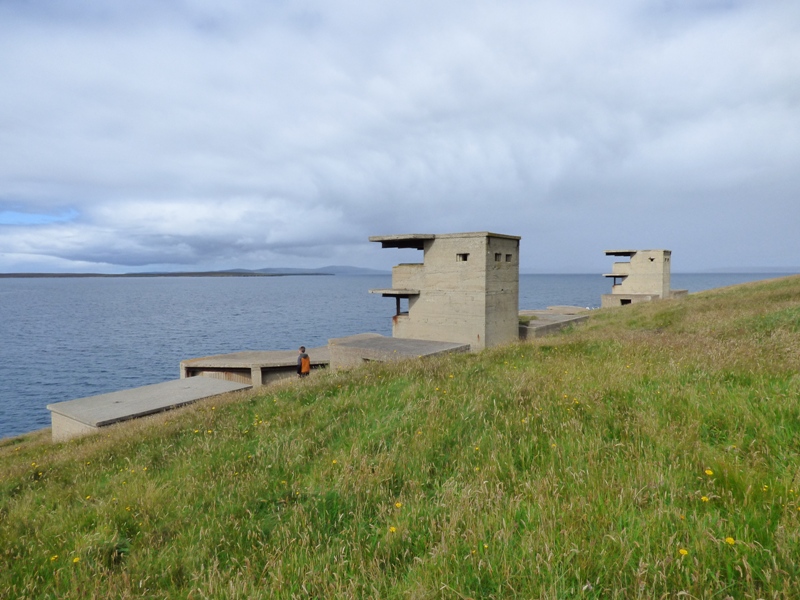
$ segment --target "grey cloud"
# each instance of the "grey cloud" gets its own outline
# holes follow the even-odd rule
[[[701,265],[704,246],[727,248],[721,265],[800,264],[800,249],[787,224],[800,222],[798,202],[800,42],[796,36],[800,10],[790,2],[614,2],[380,3],[337,2],[128,3],[4,4],[0,25],[0,75],[13,91],[0,97],[0,210],[80,214],[73,222],[42,226],[15,226],[2,229],[0,270],[14,270],[37,254],[100,267],[166,265],[274,266],[257,260],[304,267],[337,256],[389,263],[396,258],[366,250],[368,234],[413,231],[495,230],[523,235],[523,268],[596,269],[604,246],[663,245]],[[781,239],[779,253],[754,241],[751,248],[731,239],[746,221],[755,231]],[[721,210],[739,218],[718,219]]]

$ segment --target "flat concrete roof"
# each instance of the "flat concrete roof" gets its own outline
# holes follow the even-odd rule
[[[251,385],[204,377],[192,377],[115,392],[47,405],[47,410],[92,427],[99,427],[172,409],[206,398],[230,392],[248,389]]]
[[[437,237],[433,234],[404,234],[404,235],[370,236],[368,241],[375,242],[380,242],[383,248],[411,248],[423,250],[425,240],[431,240]]]
[[[451,351],[469,351],[469,344],[464,344],[451,342],[433,341],[414,339],[387,337],[375,334],[367,336],[353,336],[353,338],[342,338],[335,340],[335,344],[340,346],[380,351],[410,357],[417,357]]]
[[[641,250],[606,250],[605,253],[606,255],[615,256],[632,256],[640,252],[658,252],[671,253],[671,250],[659,249],[643,249]]]
[[[380,294],[384,296],[394,296],[407,297],[411,296],[420,295],[420,290],[408,289],[370,289],[368,293],[376,294]]]
[[[520,240],[521,236],[515,236],[484,231],[485,232],[474,232],[443,234],[405,234],[381,236],[370,236],[368,241],[375,242],[380,242],[383,248],[413,248],[423,250],[425,241],[440,238],[451,238],[492,237],[516,240]]]
[[[298,350],[280,350],[278,351],[243,351],[234,353],[187,359],[181,362],[181,367],[199,367],[224,369],[228,368],[241,369],[260,367],[264,368],[293,366],[297,364]],[[327,346],[311,348],[306,350],[312,365],[327,365],[330,361],[330,353]]]

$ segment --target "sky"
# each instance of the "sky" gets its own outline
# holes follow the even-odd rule
[[[368,2],[361,0],[0,0],[0,272],[125,272],[345,265],[384,269],[398,263],[421,261],[419,251],[386,249],[368,241],[370,235],[487,231],[521,236],[522,273],[603,273],[611,269],[607,249],[671,249],[673,272],[755,268],[800,269],[800,3],[795,0],[415,0]]]

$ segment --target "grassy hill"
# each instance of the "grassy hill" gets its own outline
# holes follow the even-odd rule
[[[328,373],[261,392],[243,394],[115,429],[96,437],[53,446],[41,432],[0,444],[0,597],[7,598],[636,598],[791,598],[800,591],[800,276],[697,294],[686,299],[597,311],[585,325],[563,335],[468,355],[390,365],[371,364],[347,373]]]

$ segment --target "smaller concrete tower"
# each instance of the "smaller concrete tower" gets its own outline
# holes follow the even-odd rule
[[[601,307],[617,306],[660,299],[678,297],[686,294],[687,290],[671,290],[670,284],[671,274],[671,250],[606,250],[605,255],[629,257],[629,261],[615,262],[612,268],[612,272],[603,276],[613,278],[612,293],[601,296]]]

